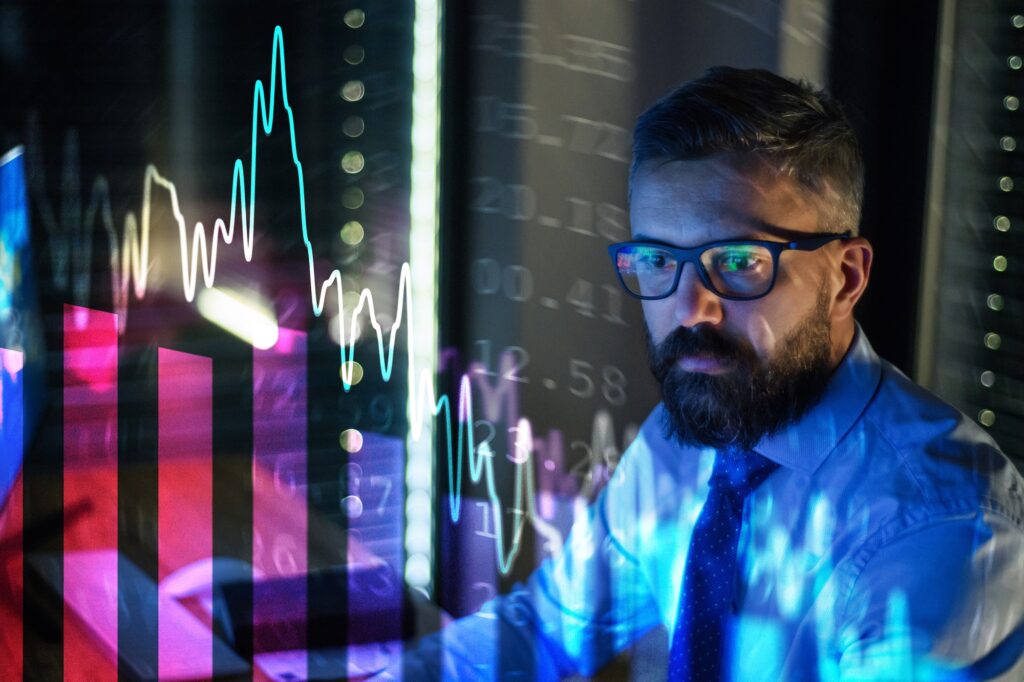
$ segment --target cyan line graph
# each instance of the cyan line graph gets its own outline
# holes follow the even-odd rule
[[[201,264],[204,287],[214,286],[219,245],[233,243],[238,218],[245,260],[252,261],[256,208],[256,178],[259,131],[268,137],[274,129],[279,80],[280,100],[287,117],[291,156],[296,172],[303,243],[308,256],[311,303],[314,314],[321,317],[332,285],[336,289],[341,335],[339,340],[342,383],[346,392],[352,389],[358,319],[365,307],[377,339],[380,371],[385,382],[391,379],[397,334],[405,320],[410,338],[414,336],[410,265],[404,262],[400,270],[397,309],[385,349],[384,331],[377,318],[371,291],[363,289],[351,314],[349,332],[345,332],[342,275],[336,268],[319,284],[308,230],[303,169],[297,146],[294,113],[288,98],[283,31],[279,25],[274,29],[269,92],[261,79],[254,83],[251,144],[248,172],[241,158],[234,161],[229,218],[216,218],[211,238],[202,222],[196,222],[190,240],[187,221],[182,212],[176,186],[151,163],[145,167],[140,215],[127,211],[120,241],[117,236],[107,180],[99,175],[92,184],[89,204],[82,215],[77,155],[77,138],[72,131],[66,140],[59,220],[46,198],[38,123],[30,120],[28,152],[34,169],[29,180],[43,223],[51,236],[71,234],[72,241],[56,239],[52,255],[56,284],[65,289],[70,281],[73,296],[88,298],[91,239],[88,232],[99,220],[108,238],[114,306],[122,331],[131,293],[139,300],[145,297],[150,266],[150,238],[154,185],[167,193],[179,236],[183,292],[189,303],[195,298]],[[411,436],[419,440],[428,408],[432,418],[444,417],[450,513],[454,522],[460,521],[464,462],[467,458],[472,483],[484,482],[493,512],[496,557],[500,573],[507,575],[519,552],[523,529],[528,518],[542,535],[560,545],[560,534],[537,513],[535,484],[532,463],[534,443],[529,420],[520,418],[515,429],[513,516],[511,542],[506,550],[502,505],[494,477],[494,454],[488,448],[475,446],[473,404],[470,378],[463,374],[459,386],[457,426],[453,424],[451,398],[446,394],[437,395],[429,368],[417,375],[413,352],[408,355]]]

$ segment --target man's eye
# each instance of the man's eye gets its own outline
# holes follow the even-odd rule
[[[757,269],[762,263],[763,259],[756,253],[739,251],[720,254],[715,260],[715,265],[717,270],[724,273],[739,273],[750,272]]]
[[[728,256],[720,261],[720,267],[727,271],[736,271],[748,269],[754,267],[756,264],[756,260],[747,256]]]
[[[661,270],[669,268],[673,265],[673,261],[666,253],[650,252],[640,256],[638,266],[644,269],[651,270]]]

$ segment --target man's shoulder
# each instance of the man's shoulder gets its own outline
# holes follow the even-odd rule
[[[881,379],[877,393],[868,410],[867,417],[882,430],[895,447],[915,449],[932,444],[948,443],[971,448],[981,447],[999,450],[998,445],[986,431],[958,409],[934,393],[913,381],[892,364],[881,359]]]
[[[866,466],[862,484],[877,486],[878,492],[897,495],[905,507],[948,509],[950,513],[975,509],[992,511],[1009,516],[1018,526],[1024,527],[1024,483],[1015,466],[985,430],[951,404],[911,380],[892,364],[882,360],[881,382],[847,448],[859,449]]]
[[[889,362],[881,359],[881,380],[876,394],[865,412],[865,420],[892,448],[913,459],[949,455],[942,461],[955,466],[961,463],[960,459],[982,452],[999,454],[997,459],[1007,459],[989,433],[954,406],[909,378]]]

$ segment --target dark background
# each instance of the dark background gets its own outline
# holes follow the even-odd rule
[[[665,91],[717,64],[779,70],[783,15],[807,19],[810,52],[821,53],[823,84],[842,102],[863,146],[867,172],[862,232],[876,247],[871,283],[856,315],[879,354],[977,419],[992,410],[991,431],[1018,462],[1024,453],[1024,359],[1019,192],[990,197],[991,179],[1007,174],[1024,187],[1024,171],[1017,155],[975,154],[963,135],[993,140],[1021,129],[1021,121],[997,105],[1008,92],[1022,95],[1020,72],[1006,69],[1006,57],[1024,51],[1022,32],[1011,28],[1012,2],[962,1],[952,32],[952,130],[950,171],[928,194],[935,158],[936,66],[942,2],[707,0],[450,0],[444,6],[438,285],[440,388],[455,397],[462,372],[470,371],[475,390],[497,397],[477,403],[478,440],[491,429],[499,494],[509,508],[515,471],[506,434],[520,415],[531,419],[536,444],[537,493],[551,504],[548,520],[564,532],[573,498],[593,496],[658,398],[643,355],[639,306],[619,292],[604,247],[623,238],[629,135],[636,116]],[[310,231],[318,270],[342,269],[348,291],[369,286],[385,316],[395,309],[399,265],[408,260],[412,1],[366,4],[367,25],[355,31],[341,21],[355,0],[268,3],[191,1],[70,3],[0,1],[0,152],[20,143],[29,145],[32,254],[38,291],[18,309],[42,331],[25,339],[30,410],[36,415],[25,462],[27,520],[60,511],[61,373],[60,311],[65,302],[112,311],[106,237],[75,217],[75,195],[88,204],[93,178],[106,177],[115,225],[139,206],[143,168],[152,162],[175,181],[191,221],[226,216],[233,159],[248,160],[253,81],[269,78],[272,28],[284,27],[291,100],[305,172]],[[352,427],[405,439],[407,377],[380,380],[374,342],[356,348],[367,372],[359,390],[343,396],[337,375],[338,351],[325,320],[312,317],[287,135],[260,138],[259,212],[254,263],[244,263],[238,242],[225,250],[217,280],[252,286],[273,304],[282,324],[309,331],[310,508],[341,529],[347,525],[338,503],[349,491],[338,433]],[[143,301],[131,300],[121,356],[121,462],[153,469],[134,492],[144,513],[155,514],[155,359],[157,345],[215,358],[214,454],[223,464],[215,480],[216,553],[250,557],[251,474],[227,462],[251,452],[251,403],[237,386],[251,384],[251,349],[203,320],[181,295],[174,235],[165,230],[153,238],[152,290]],[[488,520],[479,515],[487,491],[464,471],[463,518],[456,527],[449,520],[446,463],[436,457],[435,601],[458,616],[525,576],[549,550],[529,526],[509,575],[499,574]],[[59,676],[60,649],[29,636],[25,663]],[[83,271],[55,268],[54,249],[87,239],[93,251]],[[341,154],[358,146],[368,160],[365,172],[353,176],[338,169]],[[343,245],[338,230],[349,220],[361,220],[368,238],[358,246]],[[125,534],[122,545],[143,570],[153,574],[156,563]],[[366,83],[367,97],[345,103],[338,89],[352,78]],[[942,206],[937,233],[926,229],[928,196]],[[342,198],[355,185],[366,191],[364,205],[347,209]],[[1014,230],[996,234],[990,222],[999,211],[1013,218]],[[342,123],[363,116],[367,132],[353,139]],[[366,60],[351,65],[343,55],[356,43],[366,48]],[[1011,258],[1009,272],[992,275],[993,254]],[[930,274],[922,264],[928,238],[938,253]],[[990,292],[1006,295],[1005,310],[985,308]],[[39,537],[39,550],[60,551],[60,537]],[[1000,332],[1001,351],[985,350],[981,338]],[[55,233],[43,229],[46,206],[59,217]],[[996,372],[995,386],[979,387],[982,371]],[[933,303],[940,313],[924,325],[921,312]],[[404,367],[405,336],[400,335],[397,369]],[[502,518],[508,538],[517,517]]]

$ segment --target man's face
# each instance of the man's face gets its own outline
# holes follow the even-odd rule
[[[818,400],[849,338],[836,338],[832,291],[842,285],[838,257],[829,245],[815,252],[787,251],[780,256],[776,284],[769,294],[753,301],[725,301],[704,287],[691,263],[684,266],[677,291],[663,300],[643,301],[653,373],[660,383],[670,423],[666,426],[681,442],[700,445],[753,447],[760,438],[792,422]],[[633,182],[630,212],[634,240],[655,240],[686,248],[725,239],[759,239],[782,241],[817,234],[822,218],[814,205],[790,178],[773,177],[746,158],[743,172],[723,156],[703,160],[645,164],[639,170]],[[842,330],[844,337],[852,336],[852,317]]]

